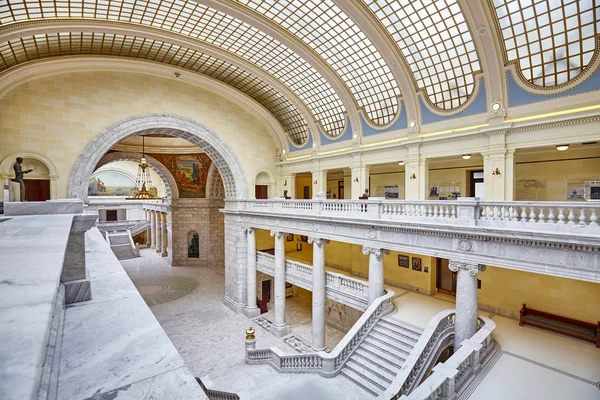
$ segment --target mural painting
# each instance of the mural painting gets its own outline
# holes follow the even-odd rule
[[[88,188],[88,196],[133,196],[136,192],[136,184],[131,178],[124,174],[113,171],[108,171],[95,174],[91,177]]]
[[[152,157],[156,159],[164,165],[171,173],[175,178],[179,191],[180,198],[206,198],[206,187],[208,171],[211,163],[210,157],[203,153],[197,154],[176,155],[172,154],[152,154]]]

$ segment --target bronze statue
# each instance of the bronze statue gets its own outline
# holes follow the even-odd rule
[[[17,157],[16,162],[13,167],[15,172],[15,178],[10,180],[20,184],[20,200],[21,202],[25,201],[25,193],[24,174],[28,174],[34,170],[30,169],[23,171],[21,165],[23,161],[23,157]]]

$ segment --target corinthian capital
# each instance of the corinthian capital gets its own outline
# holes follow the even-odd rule
[[[468,271],[471,276],[475,276],[479,271],[483,272],[486,270],[486,266],[482,264],[476,264],[456,261],[450,260],[449,263],[449,269],[454,272],[456,272],[460,269]]]
[[[255,229],[256,228],[251,227],[247,227],[246,229],[246,233],[250,234],[254,233]]]
[[[273,237],[275,237],[277,239],[281,239],[283,234],[282,232],[276,231],[271,230],[270,232],[270,236]]]
[[[328,243],[331,241],[327,239],[318,238],[314,237],[309,237],[308,239],[308,243],[310,244],[314,244],[320,247],[324,244],[322,243]]]
[[[364,255],[374,254],[377,258],[382,258],[380,257],[384,254],[390,254],[390,250],[379,248],[378,248],[363,246],[363,247],[362,251]]]

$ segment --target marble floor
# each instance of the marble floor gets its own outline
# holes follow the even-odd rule
[[[244,343],[245,331],[251,324],[256,329],[257,348],[277,347],[286,352],[295,352],[292,348],[263,329],[253,324],[244,316],[233,312],[223,304],[224,288],[224,274],[222,269],[203,267],[171,267],[151,249],[142,249],[140,258],[120,261],[135,284],[150,276],[163,276],[166,280],[175,277],[195,280],[197,286],[188,295],[150,307],[152,311],[194,375],[200,377],[209,388],[237,393],[243,399],[287,399],[343,400],[373,399],[370,394],[343,376],[328,379],[312,374],[280,374],[267,365],[245,365],[244,360]],[[302,326],[306,322],[292,311],[291,317]],[[328,336],[334,330],[327,328]],[[293,306],[285,308],[294,310]]]
[[[373,397],[342,376],[331,379],[310,375],[277,374],[270,366],[248,366],[243,363],[243,336],[249,322],[247,318],[231,311],[222,304],[224,281],[223,271],[218,269],[189,267],[169,267],[164,260],[150,250],[142,250],[142,258],[121,261],[133,281],[148,276],[175,276],[194,279],[198,286],[187,295],[169,302],[155,305],[151,309],[194,374],[201,377],[209,387],[219,390],[236,392],[244,399],[368,399]],[[496,326],[494,337],[501,346],[501,355],[478,386],[469,391],[471,399],[505,399],[518,400],[575,398],[579,400],[600,399],[600,351],[591,344],[530,327],[519,327],[517,321],[491,314]],[[451,297],[443,296],[432,297],[398,288],[392,288],[396,293],[394,304],[396,308],[391,317],[421,328],[425,327],[433,316],[442,310],[454,307]],[[286,306],[286,318],[295,332],[310,342],[310,297],[300,296]],[[261,328],[256,326],[259,349],[278,345],[281,350],[293,352],[290,347]],[[328,347],[343,335],[328,327]]]

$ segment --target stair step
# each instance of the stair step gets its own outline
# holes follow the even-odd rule
[[[380,395],[385,390],[382,386],[371,381],[367,379],[360,373],[354,370],[346,364],[342,370],[341,369],[341,374],[357,384],[375,396]]]
[[[401,322],[391,319],[381,318],[378,325],[394,331],[400,334],[413,338],[417,340],[422,334],[422,330],[418,329],[418,328],[403,324]]]
[[[377,324],[373,329],[373,331],[378,333],[387,337],[391,340],[403,343],[410,347],[414,347],[418,339],[416,339],[403,333],[399,333],[396,331],[387,328],[379,324]]]
[[[369,360],[371,363],[376,364],[381,368],[383,368],[392,373],[396,374],[401,368],[403,364],[402,360],[399,359],[383,352],[380,354],[376,354],[372,351],[365,349],[361,345],[354,353],[351,358],[357,356],[363,359]]]
[[[392,380],[385,378],[363,365],[356,362],[352,360],[348,360],[343,368],[348,368],[359,374],[363,379],[368,381],[378,387],[383,391],[391,384]]]
[[[407,356],[405,353],[393,348],[388,348],[383,345],[379,342],[367,336],[360,345],[360,347],[380,357],[402,365],[405,361]]]
[[[401,354],[408,355],[411,351],[414,346],[410,346],[404,343],[397,340],[390,339],[389,336],[383,335],[375,331],[371,331],[367,338],[375,341],[380,343],[380,347],[385,350],[393,349],[401,353]]]
[[[348,361],[360,365],[366,369],[377,375],[382,379],[390,382],[394,379],[397,374],[397,371],[395,372],[381,365],[381,360],[379,360],[375,357],[364,357],[359,354],[355,352]]]

